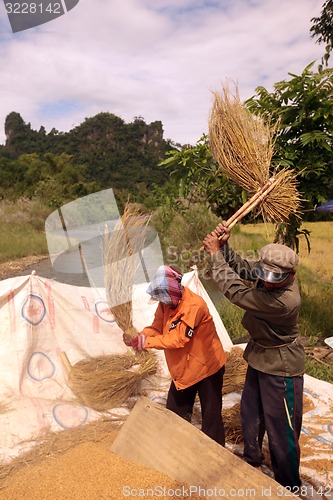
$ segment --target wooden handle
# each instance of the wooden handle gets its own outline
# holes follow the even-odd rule
[[[276,179],[273,177],[271,177],[264,186],[263,186],[237,211],[227,220],[225,226],[231,228],[253,209],[262,202],[265,198],[272,190],[276,185]],[[201,246],[200,251],[204,251],[204,246]],[[222,239],[224,233],[218,237]]]
[[[71,372],[72,366],[70,363],[66,353],[63,351],[61,351],[60,354],[61,359],[63,363],[68,374]]]

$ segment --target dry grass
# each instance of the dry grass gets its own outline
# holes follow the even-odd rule
[[[333,259],[331,258],[333,239],[333,221],[329,221],[325,222],[304,222],[304,226],[310,233],[310,242],[311,250],[308,254],[307,245],[305,239],[302,235],[300,238],[300,261],[302,265],[321,278],[329,283],[333,283]]]
[[[243,349],[239,347],[233,347],[227,355],[227,359],[225,367],[225,372],[223,380],[223,385],[222,394],[224,395],[233,392],[239,392],[243,389],[247,367],[247,364],[243,358]]]
[[[243,442],[243,437],[241,425],[240,412],[240,403],[236,403],[235,405],[230,408],[222,410],[222,414],[225,431],[226,442],[237,444]]]
[[[271,172],[270,167],[274,149],[274,139],[278,123],[274,126],[266,122],[260,117],[252,115],[245,108],[240,101],[237,88],[234,95],[230,96],[229,87],[224,86],[221,93],[213,92],[214,99],[209,122],[209,143],[212,154],[222,171],[231,179],[243,188],[251,195],[255,194],[272,178],[273,188],[262,198],[257,206],[256,215],[261,215],[265,220],[278,223],[287,222],[291,213],[299,217],[299,211],[301,199],[297,190],[296,174],[288,169],[275,170]]]
[[[237,184],[253,194],[268,181],[270,165],[274,150],[274,129],[266,126],[264,122],[250,114],[240,102],[237,87],[234,96],[230,95],[228,86],[222,88],[222,93],[213,92],[214,99],[209,121],[209,142],[211,151],[215,159],[224,173]]]
[[[132,321],[132,289],[134,282],[135,273],[139,263],[138,256],[139,252],[143,249],[147,235],[147,228],[150,220],[150,216],[146,214],[142,214],[136,205],[127,203],[125,207],[123,215],[110,235],[106,232],[104,239],[104,263],[105,285],[107,300],[112,313],[118,325],[127,335],[131,337],[137,334]]]
[[[333,221],[328,221],[324,222],[304,222],[302,228],[307,229],[310,233],[310,245],[311,249],[309,254],[305,236],[299,235],[299,248],[300,266],[304,267],[307,271],[307,277],[310,271],[319,278],[331,283],[333,282],[333,261],[330,257],[332,251],[333,237]],[[275,225],[268,223],[260,223],[256,224],[247,224],[241,226],[241,233],[232,235],[232,245],[235,250],[248,247],[248,241],[244,240],[244,236],[249,235],[251,239],[252,248],[262,246],[268,241],[273,241],[275,234]],[[256,239],[259,241],[256,246]]]
[[[132,351],[122,355],[103,356],[81,360],[72,367],[69,376],[69,380],[68,384],[74,393],[83,404],[97,411],[102,411],[107,410],[121,406],[128,398],[139,394],[141,381],[156,372],[157,364],[157,359],[153,352],[144,352],[140,353]]]
[[[5,402],[0,401],[0,414],[4,414],[9,412],[10,410],[11,412],[11,408],[9,404]]]

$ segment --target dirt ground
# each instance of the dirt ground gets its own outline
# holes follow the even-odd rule
[[[49,279],[55,279],[59,282],[65,283],[77,286],[89,286],[89,281],[87,276],[83,274],[67,274],[56,272],[53,267],[49,255],[43,255],[41,256],[32,256],[6,262],[0,264],[0,281],[17,276],[23,276],[31,274],[34,270],[38,276]]]

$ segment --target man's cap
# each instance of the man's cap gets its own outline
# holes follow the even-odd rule
[[[257,278],[272,283],[279,283],[283,281],[298,263],[299,259],[296,253],[290,248],[281,244],[273,244],[275,243],[264,246],[259,252],[260,260],[254,267],[254,273]]]

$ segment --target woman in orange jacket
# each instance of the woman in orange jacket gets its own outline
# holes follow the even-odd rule
[[[222,344],[216,331],[215,325],[203,298],[181,284],[182,274],[172,266],[160,266],[147,290],[152,299],[159,302],[152,325],[144,328],[139,335],[131,340],[124,339],[125,343],[138,350],[163,349],[172,379],[168,394],[166,407],[190,422],[196,395],[198,394],[201,406],[202,420],[202,431],[224,447],[225,441],[225,436],[222,418],[222,388],[226,357]]]

